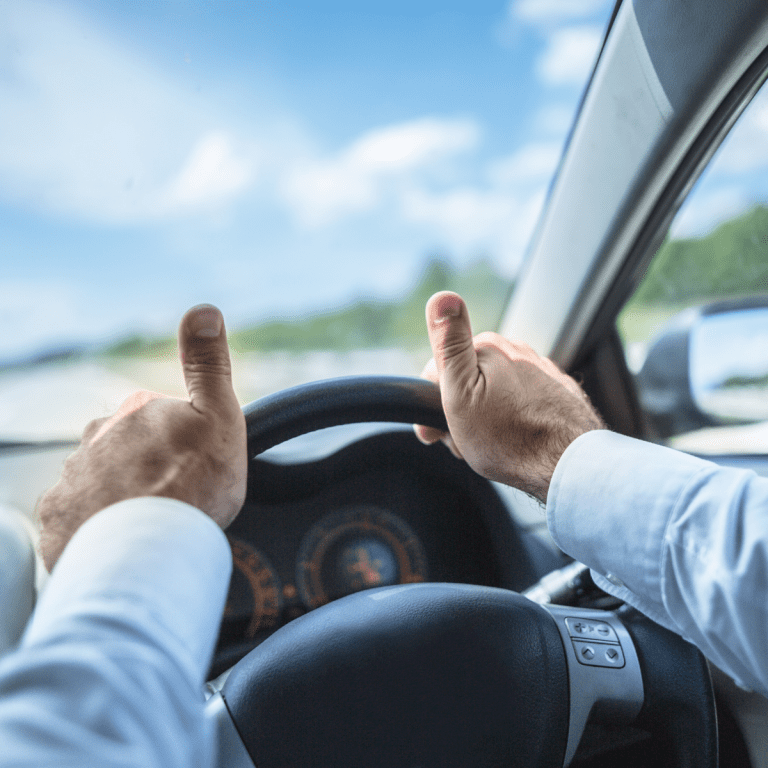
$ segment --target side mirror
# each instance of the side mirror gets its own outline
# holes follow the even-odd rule
[[[686,310],[674,317],[651,343],[644,364],[637,377],[640,401],[644,411],[659,436],[663,438],[706,427],[748,423],[768,419],[768,295],[722,301]]]

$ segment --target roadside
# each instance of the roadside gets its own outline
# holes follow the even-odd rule
[[[186,397],[181,369],[174,353],[155,360],[136,357],[106,357],[67,363],[54,363],[0,373],[0,441],[77,440],[88,421],[113,413],[124,399],[136,389],[148,389],[179,397]],[[356,350],[348,352],[318,351],[301,352],[233,353],[233,382],[238,399],[243,405],[269,393],[314,380],[354,375],[418,375],[429,356],[429,351],[415,352],[390,348]]]

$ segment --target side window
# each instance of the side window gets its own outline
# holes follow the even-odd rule
[[[758,93],[716,155],[679,212],[641,284],[616,320],[629,367],[635,376],[641,405],[657,438],[677,448],[703,454],[768,453],[768,87]]]

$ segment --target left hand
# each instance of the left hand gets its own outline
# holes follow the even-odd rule
[[[247,461],[245,421],[232,387],[230,360],[223,320],[218,308],[202,305],[188,311],[180,323],[179,344],[185,381],[189,399],[170,398],[153,392],[141,391],[129,397],[112,417],[94,420],[86,427],[80,447],[67,459],[60,481],[42,497],[37,510],[42,528],[40,550],[47,569],[51,570],[71,537],[84,522],[99,511],[119,501],[146,496],[160,496],[182,500],[202,510],[223,528],[230,524],[243,505],[246,487]]]

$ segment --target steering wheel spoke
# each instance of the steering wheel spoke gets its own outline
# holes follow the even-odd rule
[[[641,710],[644,702],[643,678],[634,642],[619,618],[611,612],[549,604],[544,604],[544,608],[551,614],[561,635],[568,668],[569,686],[569,730],[564,766],[568,766],[574,757],[588,720],[593,716],[605,723],[625,725],[634,722]]]

